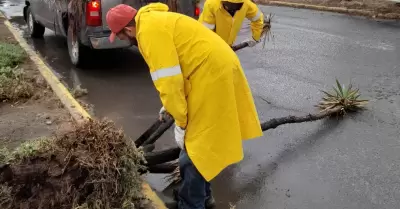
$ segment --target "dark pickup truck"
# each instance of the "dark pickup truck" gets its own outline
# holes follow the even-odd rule
[[[130,0],[26,0],[23,12],[24,18],[28,26],[28,32],[32,38],[42,38],[46,28],[54,31],[56,35],[61,35],[67,38],[68,50],[72,64],[78,66],[85,61],[85,55],[93,49],[97,50],[106,49],[127,48],[133,45],[129,42],[116,39],[113,43],[110,43],[108,38],[111,32],[108,27],[105,20],[107,11],[111,8],[121,3],[130,5],[137,9],[150,3],[155,2],[160,2],[169,5],[171,11],[182,13],[197,19],[200,13],[199,4],[197,0]],[[79,7],[72,5],[82,5]],[[74,25],[70,23],[74,20]]]

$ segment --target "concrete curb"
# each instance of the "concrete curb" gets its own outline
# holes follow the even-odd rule
[[[45,63],[43,59],[31,48],[17,30],[14,29],[14,28],[2,12],[0,10],[0,18],[4,18],[4,23],[11,33],[21,46],[27,53],[30,58],[35,64],[37,68],[55,93],[62,103],[68,110],[76,122],[80,123],[87,119],[91,118],[90,114],[87,112],[71,94],[68,90],[61,82],[49,67]],[[165,205],[161,199],[157,195],[145,181],[142,186],[143,193],[151,202],[154,209],[167,209]]]
[[[276,6],[282,6],[289,7],[306,9],[310,9],[322,11],[334,12],[348,14],[356,15],[361,16],[365,16],[374,18],[389,19],[400,19],[400,14],[394,13],[390,13],[384,14],[378,13],[378,14],[372,11],[356,9],[350,9],[343,7],[331,7],[316,5],[299,3],[295,3],[279,1],[271,1],[255,0],[256,3],[261,4]]]

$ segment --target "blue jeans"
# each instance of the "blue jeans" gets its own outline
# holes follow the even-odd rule
[[[189,157],[186,151],[181,151],[179,158],[180,174],[182,178],[182,183],[179,192],[179,198],[178,209],[205,209],[205,205],[206,201],[211,195],[211,190],[210,183],[206,181],[196,168]]]

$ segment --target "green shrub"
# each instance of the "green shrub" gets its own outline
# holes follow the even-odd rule
[[[4,101],[14,101],[21,98],[29,98],[34,95],[33,94],[33,87],[31,83],[26,80],[23,69],[6,67],[1,67],[0,70],[0,102]]]
[[[0,42],[0,68],[9,67],[14,67],[18,65],[23,62],[26,58],[27,56],[25,52],[19,45]]]

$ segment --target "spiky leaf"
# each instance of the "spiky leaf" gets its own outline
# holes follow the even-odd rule
[[[342,87],[338,80],[339,79],[336,79],[337,87],[340,92],[340,95],[343,95],[343,92]]]

